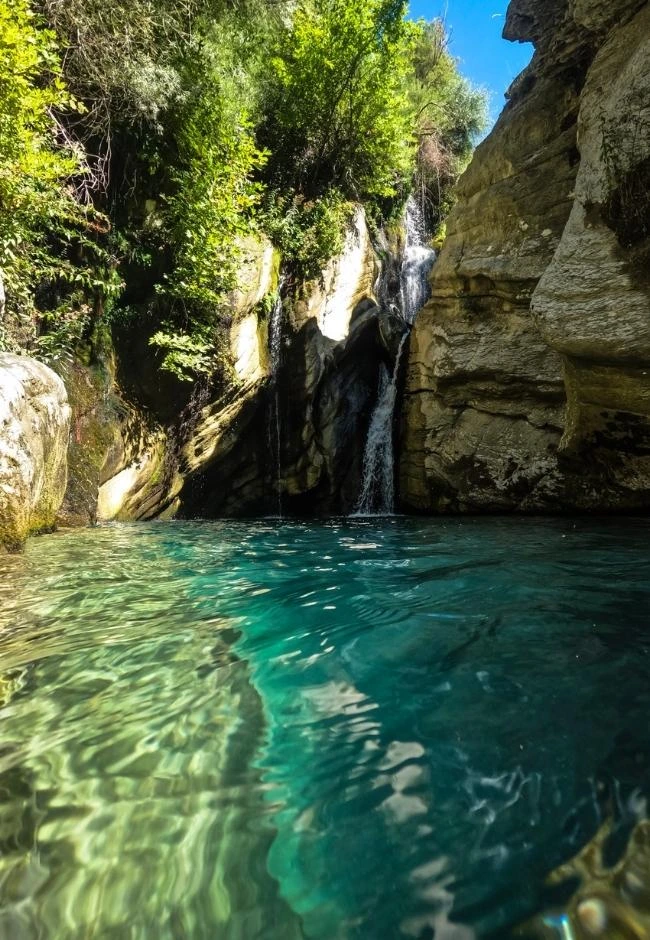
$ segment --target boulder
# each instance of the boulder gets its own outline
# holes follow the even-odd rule
[[[52,530],[66,490],[68,444],[70,425],[70,411],[65,387],[61,379],[45,365],[27,357],[0,352],[0,550],[19,551],[30,534]]]

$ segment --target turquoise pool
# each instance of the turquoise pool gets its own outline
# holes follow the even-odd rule
[[[410,520],[395,518],[304,523],[156,523],[55,534],[31,541],[24,557],[0,559],[0,940],[108,938],[115,940],[294,940],[356,940],[505,938],[525,919],[559,901],[543,886],[546,875],[587,843],[607,817],[620,844],[647,814],[650,791],[650,521],[635,519]]]

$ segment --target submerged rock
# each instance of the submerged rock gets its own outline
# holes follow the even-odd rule
[[[637,825],[623,855],[615,865],[608,866],[604,860],[607,844],[612,832],[612,823],[607,821],[592,840],[576,857],[558,868],[548,877],[549,888],[579,879],[579,887],[565,908],[537,916],[515,932],[515,936],[532,940],[554,940],[559,936],[583,940],[599,937],[609,940],[644,940],[650,933],[650,823],[644,820]]]
[[[0,353],[0,550],[19,551],[29,534],[52,529],[65,492],[67,471],[67,455],[70,421],[70,410],[64,384],[58,376],[42,363],[26,357]]]

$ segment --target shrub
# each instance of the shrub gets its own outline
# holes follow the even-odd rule
[[[261,136],[271,152],[270,168],[272,187],[292,190],[309,201],[322,195],[333,186],[347,199],[370,200],[393,195],[400,180],[411,174],[413,148],[412,127],[404,85],[409,63],[409,51],[414,35],[414,26],[404,19],[406,0],[319,0],[300,4],[273,52],[266,105],[267,118]]]
[[[58,295],[83,286],[91,295],[113,293],[118,287],[109,255],[98,245],[95,234],[106,230],[106,219],[77,200],[75,186],[85,173],[84,152],[69,143],[54,114],[77,108],[63,81],[55,38],[51,31],[44,28],[26,0],[6,0],[0,7],[0,267],[7,294],[7,313],[3,331],[5,345],[11,342],[12,333],[19,333],[25,343],[40,324],[35,302],[38,295],[41,307],[58,301]]]

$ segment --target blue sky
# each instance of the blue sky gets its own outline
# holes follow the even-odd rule
[[[490,93],[490,110],[493,121],[497,117],[504,103],[504,92],[514,78],[531,60],[533,49],[531,45],[507,42],[501,38],[507,4],[507,0],[411,0],[410,14],[414,18],[432,19],[438,17],[444,18],[451,36],[450,51],[455,57],[460,59],[460,71],[475,84],[488,89]]]

